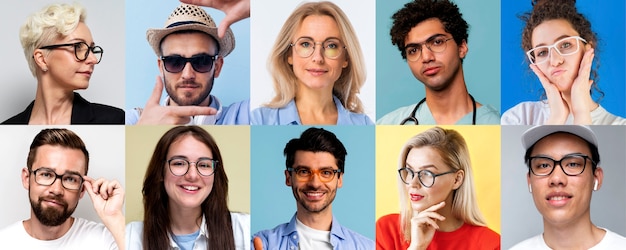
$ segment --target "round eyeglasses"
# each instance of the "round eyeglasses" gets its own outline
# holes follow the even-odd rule
[[[452,40],[452,38],[448,38],[441,36],[435,36],[430,38],[422,43],[412,43],[405,45],[404,49],[407,60],[413,62],[418,61],[421,57],[423,49],[423,45],[431,51],[436,53],[440,53],[446,50],[447,45],[447,41]]]
[[[163,56],[159,57],[163,62],[164,67],[167,72],[173,73],[177,73],[182,72],[188,62],[191,63],[192,68],[197,72],[202,73],[206,73],[210,71],[213,67],[214,62],[218,57],[218,55],[214,55],[214,56],[206,54],[200,54],[188,58],[177,55],[171,56]]]
[[[44,186],[49,186],[53,184],[57,179],[61,179],[61,183],[64,188],[70,190],[79,190],[82,186],[84,180],[80,174],[70,172],[60,175],[56,174],[54,170],[47,168],[40,168],[30,172],[34,174],[36,184]]]
[[[61,44],[51,45],[40,47],[40,49],[55,49],[68,46],[73,46],[75,56],[78,61],[85,61],[88,57],[90,52],[93,53],[97,60],[96,65],[101,61],[103,53],[103,49],[99,46],[90,46],[85,42],[76,42],[78,43],[73,43]]]
[[[436,177],[448,174],[457,172],[457,170],[452,170],[447,172],[436,174],[428,170],[421,170],[416,172],[409,168],[405,167],[398,170],[399,175],[402,181],[407,185],[411,183],[414,179],[417,174],[418,179],[422,186],[429,188],[433,186],[435,182]]]
[[[596,164],[593,161],[589,156],[581,154],[571,154],[567,155],[558,161],[546,156],[534,156],[529,158],[527,163],[531,172],[532,173],[537,176],[549,176],[554,170],[557,163],[561,168],[564,173],[569,176],[574,176],[579,175],[584,172],[587,159],[594,165]]]
[[[187,174],[192,163],[195,164],[197,170],[200,175],[205,176],[209,176],[213,174],[215,170],[216,166],[217,160],[212,159],[208,158],[201,158],[195,162],[191,162],[186,159],[180,158],[174,158],[167,161],[168,165],[171,173],[176,176],[183,176]]]
[[[307,58],[311,56],[315,50],[316,45],[321,45],[321,51],[325,58],[332,59],[336,59],[341,56],[343,51],[345,47],[342,42],[338,39],[334,38],[327,39],[322,42],[316,42],[312,39],[307,37],[301,37],[294,43],[290,44],[298,55],[303,58]]]
[[[550,57],[552,49],[562,56],[572,55],[578,52],[580,48],[579,40],[586,44],[587,42],[586,40],[578,36],[570,36],[557,41],[553,45],[539,46],[534,48],[526,52],[528,58],[530,63],[534,65],[544,63],[548,61]]]
[[[306,182],[312,180],[313,176],[316,175],[319,177],[320,181],[325,183],[332,181],[337,173],[341,173],[340,169],[325,168],[312,170],[308,168],[303,167],[295,168],[291,168],[287,168],[287,171],[295,173],[296,179],[301,182]]]

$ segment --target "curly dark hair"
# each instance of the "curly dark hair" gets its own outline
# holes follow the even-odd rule
[[[452,34],[453,38],[457,44],[468,41],[468,32],[469,26],[462,16],[457,5],[447,0],[415,0],[406,4],[392,16],[393,21],[393,25],[390,31],[391,40],[392,44],[397,46],[401,53],[402,57],[406,60],[405,43],[405,39],[411,29],[420,23],[428,19],[437,18],[443,23],[445,31]]]
[[[546,21],[561,19],[566,21],[571,24],[574,30],[579,33],[579,36],[586,40],[589,45],[595,49],[594,66],[591,71],[590,77],[593,81],[591,89],[598,93],[600,99],[604,96],[604,92],[601,91],[598,86],[599,77],[598,73],[599,63],[598,50],[597,46],[598,42],[598,38],[596,33],[592,29],[590,21],[581,13],[575,8],[576,0],[532,0],[533,9],[529,12],[524,13],[519,17],[525,24],[522,33],[522,48],[524,52],[532,49],[532,32],[537,26]]]

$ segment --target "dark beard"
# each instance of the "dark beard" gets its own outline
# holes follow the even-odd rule
[[[59,211],[53,208],[42,208],[43,197],[39,197],[38,202],[31,200],[30,199],[31,207],[36,217],[43,225],[52,227],[53,226],[58,226],[65,222],[73,213],[76,207],[69,209],[67,204],[59,198],[53,198],[59,203],[63,204],[63,210]]]
[[[183,98],[179,98],[174,91],[175,86],[171,87],[168,84],[167,80],[163,77],[165,88],[167,93],[171,100],[175,102],[178,106],[197,106],[205,100],[209,96],[212,89],[213,84],[214,80],[214,76],[212,76],[209,82],[207,82],[206,89],[201,92],[197,99],[189,99],[190,96],[184,96]],[[190,95],[192,94],[187,94]],[[214,71],[213,74],[214,75]]]

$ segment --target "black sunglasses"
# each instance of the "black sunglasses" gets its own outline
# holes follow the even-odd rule
[[[212,68],[215,60],[217,59],[218,55],[213,56],[205,54],[197,55],[188,58],[176,55],[172,56],[161,56],[160,58],[163,62],[165,70],[171,73],[178,73],[182,71],[185,67],[188,62],[191,63],[192,68],[197,72],[203,73],[209,72]]]

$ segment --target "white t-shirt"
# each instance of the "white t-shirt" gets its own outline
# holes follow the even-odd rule
[[[250,214],[230,212],[236,250],[250,250]],[[129,223],[126,227],[126,250],[143,250],[142,238],[143,232],[143,222],[139,221]],[[195,241],[193,249],[196,250],[200,250],[207,249],[207,238],[209,234],[206,230],[206,223],[205,218],[203,215],[200,230],[200,232]],[[170,236],[170,246],[174,249],[179,249],[179,247],[174,240]]]
[[[304,250],[314,250],[325,249],[332,250],[333,248],[330,242],[330,231],[326,231],[314,229],[309,227],[305,225],[296,218],[296,229],[298,233],[299,239],[299,249]]]
[[[606,231],[606,233],[602,240],[596,245],[590,248],[590,250],[603,250],[624,249],[626,246],[626,238],[622,236],[612,232],[607,229],[601,228]],[[528,239],[521,242],[512,247],[511,250],[523,250],[527,249],[538,250],[550,250],[550,249],[545,242],[542,234],[541,234]]]
[[[501,118],[501,125],[543,125],[548,119],[550,115],[549,103],[542,101],[538,101],[534,102],[522,102],[504,112]],[[622,125],[626,124],[626,119],[614,115],[610,113],[600,105],[591,112],[592,125]],[[573,116],[570,114],[565,123],[566,124],[573,124]]]
[[[58,249],[71,250],[82,250],[86,249],[91,250],[110,250],[118,248],[112,235],[106,227],[102,224],[91,221],[81,218],[75,218],[74,222],[66,234],[59,238],[54,240],[39,240],[32,237],[27,233],[21,220],[0,230],[0,241],[8,245],[15,246],[20,249],[39,250],[45,250],[49,249],[54,250]]]

